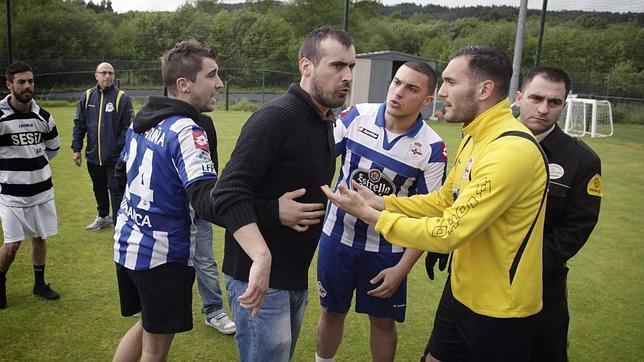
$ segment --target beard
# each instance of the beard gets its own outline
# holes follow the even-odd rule
[[[326,90],[321,87],[319,83],[314,80],[313,85],[316,101],[321,105],[330,109],[335,108],[341,107],[345,102],[348,94],[336,93],[336,90],[350,87],[351,83],[342,83],[337,85],[334,89],[330,90]]]
[[[457,110],[450,114],[445,114],[445,118],[448,122],[453,123],[458,123],[462,122],[467,124],[474,120],[479,112],[478,111],[478,106],[475,97],[476,88],[472,87],[463,98],[463,100],[457,103],[452,103],[452,105],[457,105]]]
[[[33,93],[22,91],[24,92],[18,93],[14,93],[13,96],[20,102],[24,104],[29,103],[33,98]]]

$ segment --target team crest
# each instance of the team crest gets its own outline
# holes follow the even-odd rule
[[[355,169],[351,175],[350,179],[368,188],[379,196],[386,196],[395,193],[395,186],[392,180],[391,180],[378,169],[372,169],[368,171],[360,169]]]
[[[414,159],[417,159],[423,156],[422,147],[423,147],[422,143],[415,141],[413,141],[409,146],[408,150],[408,154]]]
[[[105,112],[110,112],[114,111],[114,107],[112,102],[108,102],[106,105],[105,110]]]
[[[318,293],[321,298],[322,298],[326,297],[327,293],[327,292],[323,286],[321,281],[319,281],[317,282],[318,288]]]
[[[206,136],[204,131],[202,130],[193,130],[193,140],[196,148],[204,150],[209,151],[208,144],[207,136]]]

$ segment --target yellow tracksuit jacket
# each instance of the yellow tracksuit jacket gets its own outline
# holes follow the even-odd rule
[[[430,194],[406,198],[391,196],[385,197],[385,208],[376,225],[376,230],[392,243],[400,246],[445,253],[454,251],[451,272],[451,288],[455,298],[476,313],[497,318],[519,318],[536,314],[542,307],[542,241],[545,206],[540,207],[547,183],[547,172],[540,150],[529,140],[514,136],[499,137],[503,132],[512,131],[531,132],[512,116],[507,98],[483,113],[463,129],[464,135],[454,165],[441,189]],[[521,246],[536,218],[536,223],[521,252]]]

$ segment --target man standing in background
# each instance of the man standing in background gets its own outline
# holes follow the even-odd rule
[[[101,63],[96,67],[95,76],[97,82],[96,86],[85,91],[80,97],[74,121],[72,145],[71,146],[73,152],[72,159],[76,166],[80,167],[82,163],[81,151],[86,137],[85,156],[90,177],[92,181],[93,190],[97,205],[98,217],[85,228],[91,231],[97,230],[115,224],[116,217],[120,204],[122,196],[114,180],[114,167],[123,148],[125,134],[131,122],[133,112],[132,103],[130,97],[114,85],[115,74],[112,65],[108,63]],[[110,217],[110,201],[112,214]]]
[[[548,158],[550,173],[550,178],[544,229],[543,248],[543,308],[538,317],[538,325],[536,338],[531,360],[541,362],[559,362],[568,360],[567,354],[569,318],[566,284],[568,269],[565,263],[581,249],[588,239],[598,220],[602,193],[601,162],[597,154],[582,141],[565,134],[556,123],[564,109],[566,96],[572,87],[569,75],[561,69],[553,67],[538,67],[528,71],[522,90],[516,92],[516,101],[520,109],[520,120],[536,137]]]
[[[6,85],[11,93],[0,101],[0,219],[2,224],[4,243],[0,248],[0,310],[6,306],[6,274],[23,240],[32,237],[31,252],[35,279],[33,294],[52,300],[58,299],[59,295],[44,280],[46,253],[45,238],[57,234],[57,216],[55,207],[51,168],[49,162],[59,152],[60,142],[53,117],[33,101],[34,87],[33,70],[28,64],[18,61],[9,65],[6,71]]]

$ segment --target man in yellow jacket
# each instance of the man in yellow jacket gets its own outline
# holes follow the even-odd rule
[[[426,361],[523,361],[529,359],[536,330],[536,315],[542,307],[542,245],[545,193],[548,180],[547,160],[528,129],[513,117],[507,97],[510,77],[512,72],[509,57],[495,47],[471,46],[456,50],[442,75],[444,82],[438,94],[443,98],[447,122],[463,122],[463,139],[458,149],[454,165],[442,187],[431,194],[398,198],[394,196],[378,197],[365,188],[354,184],[355,192],[341,186],[337,195],[324,188],[330,200],[343,209],[370,224],[393,244],[440,253],[453,252],[450,277],[447,282],[436,314],[433,330],[424,354]]]

